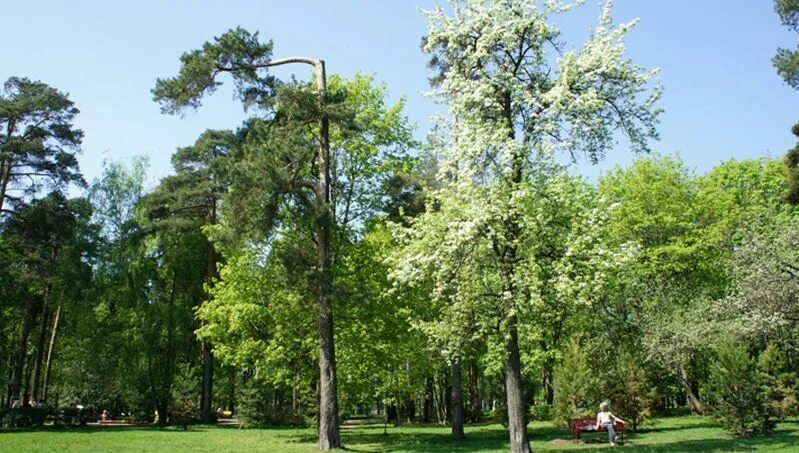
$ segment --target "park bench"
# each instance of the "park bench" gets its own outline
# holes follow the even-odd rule
[[[572,421],[572,427],[573,441],[577,442],[581,439],[582,433],[587,433],[600,432],[605,433],[606,431],[603,426],[596,430],[596,420],[591,418],[586,418],[582,419],[576,419]],[[627,431],[626,425],[615,421],[614,425],[619,441],[624,442],[624,435]]]

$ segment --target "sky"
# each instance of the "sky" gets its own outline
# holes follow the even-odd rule
[[[79,162],[88,182],[101,175],[103,160],[124,161],[143,154],[150,160],[150,185],[171,172],[170,157],[177,147],[190,145],[206,129],[235,129],[246,116],[230,91],[223,89],[204,101],[199,111],[182,116],[162,115],[150,92],[157,78],[171,77],[178,71],[180,54],[238,25],[274,41],[274,57],[307,56],[325,59],[328,72],[350,76],[357,72],[372,74],[387,85],[392,102],[405,96],[407,117],[417,126],[417,137],[425,137],[432,115],[445,109],[424,95],[430,74],[419,45],[427,27],[419,8],[432,8],[432,0],[337,0],[221,1],[193,0],[116,2],[104,0],[0,0],[0,83],[13,75],[39,80],[69,94],[81,112],[75,124],[86,133]],[[618,23],[639,17],[641,23],[627,36],[627,54],[635,63],[648,68],[662,68],[659,76],[665,90],[661,105],[665,109],[659,129],[661,138],[652,148],[662,154],[678,154],[689,166],[702,174],[723,160],[780,157],[797,142],[789,128],[799,120],[799,93],[784,85],[770,63],[777,47],[796,47],[799,36],[782,27],[771,0],[616,0],[613,16]],[[600,14],[596,0],[588,0],[580,10],[555,18],[571,48],[579,48]],[[582,163],[573,170],[593,180],[604,171],[632,160],[623,142],[598,167]],[[276,72],[279,76],[310,77],[309,69],[302,66]]]

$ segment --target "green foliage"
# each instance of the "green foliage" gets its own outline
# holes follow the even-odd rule
[[[529,417],[531,421],[545,421],[549,422],[553,420],[554,412],[553,405],[545,404],[538,404],[530,406]]]
[[[199,419],[199,412],[198,399],[200,383],[197,374],[196,368],[192,367],[187,364],[183,364],[178,369],[172,389],[171,404],[169,415],[169,424],[180,426],[185,430],[192,424]]]
[[[788,202],[794,205],[799,204],[799,139],[798,141],[796,146],[788,150],[784,158],[784,163],[788,173],[788,185],[785,197]],[[792,128],[793,135],[799,138],[799,124],[795,124]]]
[[[655,390],[646,375],[646,369],[635,356],[624,352],[618,358],[614,368],[603,379],[604,393],[613,404],[614,412],[629,422],[633,431],[637,431],[641,425],[651,420],[653,413],[653,403],[656,397]]]
[[[62,189],[71,183],[86,186],[79,170],[76,155],[80,150],[83,132],[73,126],[73,121],[79,111],[65,94],[43,83],[25,78],[11,77],[4,83],[0,99],[0,157],[4,170],[0,179],[0,208],[6,211],[40,192],[43,187]]]
[[[766,379],[743,344],[728,341],[719,348],[717,358],[711,369],[708,385],[708,399],[713,417],[722,427],[739,436],[770,433],[776,425],[775,412],[767,398],[766,389]]]
[[[236,28],[228,31],[211,42],[205,42],[201,49],[184,53],[181,57],[181,69],[176,77],[169,79],[158,79],[152,92],[154,100],[162,103],[163,113],[177,113],[187,108],[200,108],[202,96],[213,93],[222,83],[215,79],[219,73],[229,72],[234,79],[238,95],[246,106],[266,102],[271,95],[276,81],[272,76],[259,76],[257,69],[270,61],[273,47],[271,42],[259,43],[258,33],[251,33],[241,28]]]
[[[799,50],[795,50],[779,48],[772,61],[780,77],[790,86],[795,89],[799,88]],[[775,0],[774,5],[775,11],[779,16],[783,25],[787,27],[792,31],[799,32],[799,2],[796,0]]]
[[[796,371],[790,368],[787,358],[787,354],[772,342],[761,352],[758,358],[758,368],[763,372],[766,383],[766,396],[778,419],[782,421],[788,416],[799,414],[799,377]]]
[[[578,341],[573,339],[567,346],[562,359],[555,368],[555,398],[553,408],[553,420],[557,426],[569,429],[573,419],[591,417],[595,412],[594,405],[596,399],[594,394],[598,384],[595,373],[589,368],[587,359]]]
[[[255,379],[251,379],[245,382],[238,395],[238,408],[236,417],[243,428],[252,428],[272,426],[303,425],[305,420],[297,414],[292,414],[288,406],[276,404],[276,391],[279,391],[275,387]]]

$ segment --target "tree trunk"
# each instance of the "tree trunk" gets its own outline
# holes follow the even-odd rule
[[[320,121],[318,156],[318,182],[317,193],[320,211],[317,227],[319,294],[320,380],[320,392],[319,445],[322,451],[341,447],[339,427],[333,315],[333,283],[331,247],[332,217],[330,202],[329,120],[323,112]],[[326,79],[324,62],[320,60],[316,65],[316,77],[320,106],[323,102],[326,90]]]
[[[453,440],[461,442],[464,438],[464,407],[463,400],[461,362],[454,362],[452,365],[452,383],[451,402],[452,424],[452,432]]]
[[[28,304],[25,316],[23,323],[20,341],[16,354],[13,373],[13,377],[11,381],[11,398],[10,405],[13,405],[14,401],[21,400],[21,395],[23,379],[23,375],[25,371],[25,361],[30,333],[33,328],[36,316],[38,312],[41,301],[37,299]]]
[[[516,267],[518,263],[517,242],[522,234],[522,226],[517,214],[512,214],[503,220],[505,228],[504,243],[494,244],[494,248],[500,263],[500,274],[504,298],[507,327],[505,348],[505,373],[506,397],[511,453],[531,453],[527,430],[527,417],[521,371],[521,360],[518,341],[516,306],[518,289],[516,285]],[[520,187],[524,179],[524,166],[526,158],[517,149],[512,156],[512,171],[510,181],[514,190]],[[504,117],[507,122],[509,141],[515,141],[511,93],[505,92],[503,98]]]
[[[202,376],[200,406],[200,418],[203,423],[213,423],[214,419],[213,404],[213,385],[214,361],[212,347],[209,341],[203,341],[201,346],[202,350]],[[206,271],[206,284],[209,291],[213,288],[217,271],[217,258],[216,251],[213,244],[209,241],[208,245]],[[208,214],[208,223],[214,226],[217,222],[217,211],[216,206],[217,202],[215,198],[211,197]],[[207,298],[210,300],[210,293]]]
[[[433,378],[429,376],[425,378],[424,396],[423,407],[423,412],[422,419],[423,423],[430,423],[433,407]]]
[[[214,365],[212,349],[209,341],[202,341],[202,366],[203,370],[202,379],[200,405],[201,419],[203,423],[214,423],[213,400],[213,371]]]
[[[47,333],[47,329],[49,324],[49,316],[50,310],[47,303],[47,297],[45,297],[42,310],[39,334],[36,349],[35,361],[31,386],[31,390],[30,394],[32,399],[38,402],[41,400],[40,395],[41,388],[40,384],[42,380],[42,365],[44,357],[44,352]]]
[[[544,390],[544,395],[546,404],[551,405],[554,403],[554,381],[553,372],[554,364],[549,360],[547,360],[542,370],[542,382]]]
[[[0,215],[4,206],[4,202],[6,195],[8,184],[10,180],[12,167],[13,163],[10,159],[3,161],[0,165]],[[10,138],[10,134],[9,132],[8,138]]]
[[[469,402],[470,400],[469,409],[469,422],[476,423],[480,422],[481,415],[481,411],[479,387],[479,369],[475,359],[469,361]]]
[[[680,382],[684,389],[686,393],[686,398],[689,405],[692,413],[699,414],[704,414],[703,408],[698,396],[697,396],[692,387],[691,382],[686,369],[681,365],[679,370],[680,374]]]
[[[233,369],[230,380],[230,383],[227,408],[232,413],[234,413],[236,409],[236,382],[237,374],[235,369]]]
[[[521,371],[521,363],[518,342],[518,337],[516,316],[512,315],[509,320],[509,337],[506,343],[506,360],[505,365],[508,423],[512,453],[531,453],[527,430],[527,415],[525,409]]]
[[[55,314],[46,361],[44,380],[42,390],[42,402],[46,402],[47,400],[49,386],[51,374],[54,349],[55,343],[60,322],[61,308],[61,304],[59,303]]]

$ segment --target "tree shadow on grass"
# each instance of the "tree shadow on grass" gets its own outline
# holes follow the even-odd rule
[[[390,429],[388,434],[384,436],[382,426],[369,426],[357,431],[341,432],[345,451],[360,452],[388,452],[401,451],[415,453],[471,452],[476,451],[507,451],[509,447],[507,431],[499,426],[481,427],[467,431],[466,440],[455,444],[447,430],[437,429],[424,431],[422,427],[417,431],[411,427],[394,431]],[[716,453],[734,451],[768,451],[780,449],[787,451],[799,441],[799,424],[792,422],[785,422],[773,435],[744,438],[725,437],[682,441],[677,440],[654,444],[647,443],[653,441],[640,434],[631,434],[622,445],[621,449],[632,448],[636,451],[653,453],[705,452]],[[561,429],[542,427],[532,427],[529,432],[531,440],[538,444],[545,443],[546,447],[533,449],[554,452],[578,451],[583,452],[595,452],[606,451],[609,447],[606,437],[598,438],[591,438],[579,443],[572,443],[569,433]],[[293,443],[315,443],[317,439],[311,432],[287,436],[286,440]],[[668,427],[662,431],[690,430],[712,425],[702,422],[681,427]]]
[[[345,451],[360,452],[388,452],[400,450],[410,452],[459,452],[504,449],[508,449],[507,432],[501,428],[482,428],[474,432],[467,432],[467,438],[462,442],[454,444],[448,431],[436,427],[434,431],[421,431],[415,432],[411,429],[406,428],[399,431],[389,429],[388,434],[383,434],[383,426],[363,427],[357,431],[342,431],[342,441]],[[290,437],[289,441],[297,443],[314,443],[318,440],[315,435],[309,433]]]

